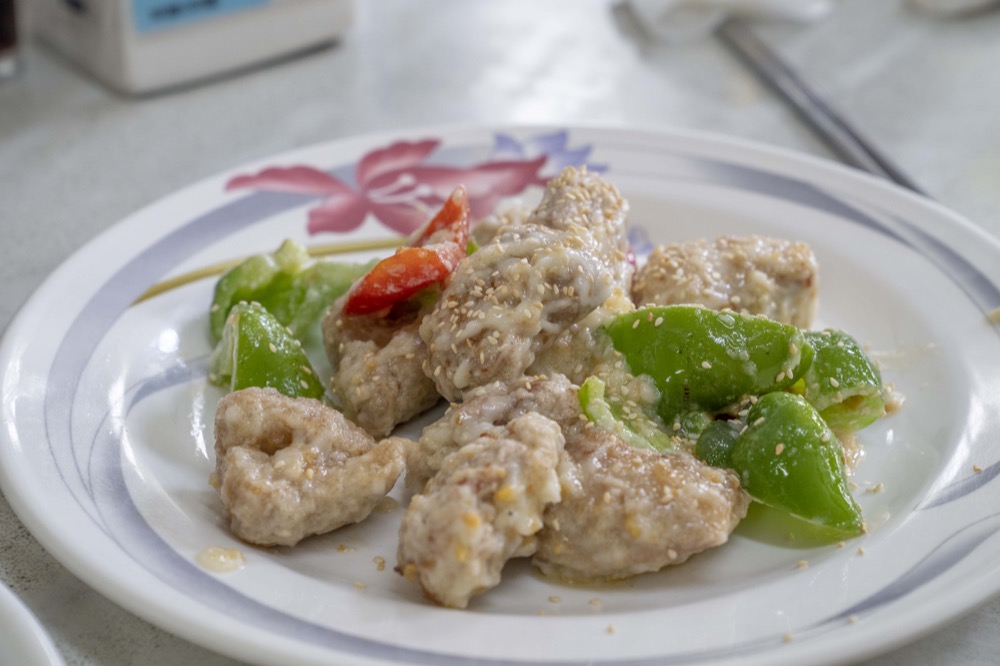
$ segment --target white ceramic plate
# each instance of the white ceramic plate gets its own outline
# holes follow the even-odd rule
[[[93,587],[155,624],[219,652],[260,663],[656,663],[818,664],[857,659],[908,641],[994,595],[1000,586],[1000,448],[1000,334],[987,315],[1000,304],[1000,246],[973,226],[929,201],[833,164],[710,136],[605,129],[469,128],[426,130],[341,141],[281,156],[206,180],[135,214],[82,249],[46,281],[12,323],[3,339],[2,490],[26,525],[52,554]],[[153,284],[231,257],[272,250],[287,236],[308,243],[391,237],[416,197],[445,192],[457,181],[468,182],[476,205],[491,206],[495,195],[537,196],[535,184],[571,161],[604,170],[630,200],[635,246],[721,234],[763,234],[806,240],[821,262],[821,323],[845,328],[870,345],[887,377],[906,397],[904,408],[861,434],[867,453],[854,478],[871,533],[843,546],[808,547],[740,528],[729,544],[669,570],[617,585],[572,588],[543,579],[523,562],[509,565],[502,584],[462,612],[430,606],[392,569],[401,507],[292,549],[258,550],[234,541],[220,519],[220,503],[206,481],[213,465],[211,422],[219,392],[204,381],[207,309],[213,282],[203,279],[133,306],[135,299]],[[196,564],[196,555],[210,545],[242,549],[247,565],[237,573],[215,574]],[[225,189],[233,177],[294,164],[321,170],[266,172],[255,188]]]
[[[61,666],[64,662],[44,629],[26,605],[10,590],[6,586],[0,585],[0,662],[7,664],[17,664],[23,666]]]

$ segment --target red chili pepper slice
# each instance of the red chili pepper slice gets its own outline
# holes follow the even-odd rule
[[[448,278],[464,256],[470,230],[470,211],[465,187],[459,187],[452,194],[440,210],[414,238],[409,246],[401,248],[393,255],[382,260],[354,285],[347,297],[342,312],[349,316],[371,314],[391,307],[412,297],[425,288]]]
[[[431,241],[450,240],[460,245],[464,246],[468,239],[470,231],[470,210],[467,193],[464,186],[458,186],[438,212],[424,227],[416,233],[414,238],[408,245],[415,246],[428,246]],[[438,234],[443,231],[448,231],[448,234]]]

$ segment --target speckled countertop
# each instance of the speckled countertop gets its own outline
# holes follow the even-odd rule
[[[439,1],[433,5],[397,0],[360,2],[354,25],[336,46],[194,88],[134,100],[110,92],[35,43],[24,44],[22,73],[0,85],[0,326],[4,327],[43,279],[80,245],[142,206],[220,170],[286,150],[364,132],[426,125],[517,122],[703,129],[830,158],[826,148],[715,39],[678,46],[654,42],[637,33],[628,15],[612,3],[594,0]],[[933,197],[994,234],[1000,234],[1000,80],[1000,11],[960,20],[934,18],[911,11],[899,0],[841,0],[827,19],[815,25],[760,23],[758,31]],[[221,665],[230,661],[154,627],[97,594],[48,555],[16,517],[6,501],[0,500],[0,577],[39,618],[68,664]],[[1000,649],[1000,600],[996,600],[932,634],[869,662],[873,665],[993,664]]]

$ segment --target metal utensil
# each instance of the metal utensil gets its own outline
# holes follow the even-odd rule
[[[744,20],[738,17],[732,17],[725,20],[719,27],[716,34],[729,47],[737,53],[760,78],[770,85],[839,157],[846,163],[863,170],[886,178],[917,193],[927,195],[915,182],[864,137],[820,96],[786,63],[771,49],[756,36]]]

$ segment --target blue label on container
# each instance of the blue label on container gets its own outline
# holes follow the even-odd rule
[[[230,12],[265,5],[270,0],[131,0],[135,26],[138,32],[148,32],[181,24],[188,23]]]

